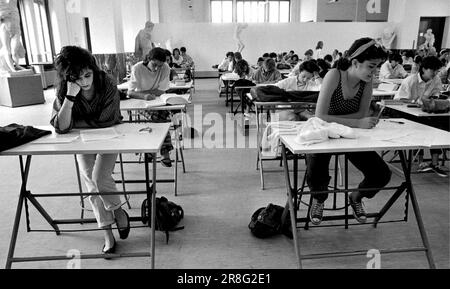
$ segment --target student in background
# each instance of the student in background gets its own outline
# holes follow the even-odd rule
[[[278,64],[284,64],[285,62],[285,58],[284,60],[283,53],[282,55],[281,53],[277,55],[276,62]]]
[[[304,61],[308,61],[312,59],[314,59],[313,56],[314,53],[312,49],[308,49],[304,54],[303,62]]]
[[[414,62],[414,54],[413,52],[408,50],[408,51],[403,52],[402,57],[402,65],[412,65]]]
[[[330,70],[333,64],[333,59],[332,55],[328,54],[324,56],[324,60],[327,64],[329,67]]]
[[[332,62],[332,66],[333,68],[334,63],[338,61],[341,57],[343,55],[339,55],[339,51],[336,49],[334,49],[332,55],[333,60]]]
[[[280,72],[276,69],[276,65],[274,60],[270,58],[265,60],[262,67],[256,71],[252,77],[252,81],[253,81],[258,84],[265,83],[274,83],[282,79],[282,76]]]
[[[243,60],[243,58],[241,52],[235,52],[234,54],[234,58],[232,63],[233,67],[232,71],[236,70],[235,69],[235,67],[236,63],[242,60]]]
[[[179,49],[178,48],[174,48],[176,49],[173,49],[172,58],[173,63],[175,68],[181,68],[181,66],[183,62],[183,57],[182,57]]]
[[[414,62],[411,69],[411,75],[416,74],[419,72],[420,65],[421,65],[423,57],[422,57],[418,55],[417,54],[414,58]]]
[[[269,58],[273,59],[276,63],[277,60],[277,53],[273,52],[272,51],[269,55]]]
[[[381,66],[380,71],[379,78],[380,80],[389,79],[400,79],[404,78],[408,76],[408,74],[404,69],[402,65],[400,64],[402,60],[401,56],[398,54],[391,54],[386,62]]]
[[[275,84],[278,87],[287,91],[319,91],[321,86],[322,80],[319,75],[319,71],[320,69],[316,62],[312,60],[303,62],[300,66],[300,73],[295,77],[289,77],[280,81]],[[297,110],[288,110],[278,111],[279,121],[304,121],[313,116],[308,112],[302,109]]]
[[[306,61],[301,63],[300,69],[300,73],[295,77],[289,77],[285,79],[281,80],[274,84],[278,87],[287,91],[316,91],[320,90],[320,85],[321,87],[322,80],[319,75],[319,71],[320,69],[316,62],[312,60]]]
[[[264,53],[262,56],[264,59],[265,60],[269,58],[270,58],[270,54],[268,53]]]
[[[331,68],[331,66],[323,59],[318,59],[317,62],[318,67],[320,68],[319,75],[321,79],[323,79],[327,73]]]
[[[313,58],[317,60],[317,59],[322,58],[323,58],[322,52],[323,48],[323,41],[319,41],[316,46]]]
[[[172,68],[173,66],[172,58],[171,53],[170,51],[166,49],[165,51],[166,55],[166,62],[169,66],[171,69],[170,68],[170,73],[169,80],[172,81],[178,78],[178,75],[176,71]]]
[[[300,69],[299,69],[302,62],[301,60],[300,60],[289,74],[288,77],[294,77],[298,75],[300,73]],[[308,49],[304,54],[305,57],[304,57],[303,61],[306,61],[313,60],[313,51],[312,49]]]
[[[139,62],[132,67],[128,96],[131,98],[135,98],[147,100],[152,100],[163,94],[169,89],[170,75],[170,68],[166,61],[167,59],[165,50],[161,48],[153,48],[148,54],[143,61]],[[169,132],[160,151],[162,156],[161,164],[166,167],[171,167],[170,151],[173,150],[170,134]],[[171,122],[170,117],[166,111],[156,112],[148,112],[148,115],[152,122]]]
[[[218,67],[218,70],[221,72],[230,72],[234,71],[229,69],[232,68],[232,63],[234,59],[234,53],[232,52],[227,52],[226,56]],[[231,63],[231,67],[230,65]]]
[[[330,70],[323,81],[318,100],[315,115],[326,122],[334,122],[354,128],[370,129],[375,127],[378,121],[376,117],[369,117],[369,109],[372,96],[372,81],[378,66],[387,56],[386,51],[372,38],[362,38],[355,41],[344,58],[339,61],[337,69]],[[380,188],[385,186],[389,183],[391,176],[390,169],[377,152],[357,152],[345,154],[354,166],[363,173],[364,179],[359,185],[359,189],[370,188]],[[307,154],[306,158],[307,162],[307,182],[311,191],[327,191],[330,179],[329,172],[329,165],[332,154]],[[363,198],[372,198],[379,192],[376,190],[356,191],[349,194],[349,202],[353,210],[353,214],[358,222],[362,223],[366,222],[367,217],[362,202]],[[312,196],[313,200],[310,210],[310,218],[312,223],[316,225],[321,224],[324,208],[324,203],[328,196],[327,194],[317,194]]]
[[[252,67],[256,70],[262,67],[262,66],[264,62],[264,58],[260,57],[259,57],[257,61],[257,62],[256,66]]]
[[[256,84],[251,81],[251,70],[249,65],[246,60],[241,60],[236,63],[235,68],[235,73],[239,76],[238,80],[234,82],[233,86],[233,90],[234,89],[241,87],[256,86],[254,85]],[[241,89],[236,91],[244,101],[242,103],[244,107],[242,108],[245,109],[246,107],[246,103],[244,95],[250,92],[250,88],[243,88]]]
[[[428,56],[423,59],[419,72],[408,77],[402,83],[394,98],[397,99],[408,99],[421,104],[424,99],[429,99],[432,97],[438,97],[442,88],[442,83],[437,73],[442,66],[442,62],[435,56]],[[430,149],[432,159],[430,164],[423,162],[423,150],[421,150],[418,157],[419,159],[419,166],[418,171],[421,172],[433,171],[438,175],[442,177],[447,177],[447,173],[439,167],[439,156],[442,150]],[[443,125],[442,129],[448,130],[448,121]]]
[[[74,46],[67,46],[62,48],[55,60],[55,64],[58,77],[57,96],[53,104],[53,110],[50,123],[54,126],[57,133],[66,133],[75,128],[104,128],[113,126],[120,123],[122,118],[120,111],[120,97],[115,81],[98,67],[95,59],[90,52],[82,48]],[[118,195],[109,195],[97,196],[91,195],[89,199],[99,228],[104,229],[104,242],[102,254],[115,253],[116,243],[111,226],[116,223],[121,239],[126,239],[130,231],[129,215],[122,209],[122,203]],[[118,192],[112,175],[118,154],[94,154],[76,155],[82,177],[90,193],[105,192]]]
[[[183,59],[182,64],[181,62],[181,67],[184,68],[194,68],[194,62],[191,56],[190,56],[186,53],[187,51],[185,47],[182,47],[180,48],[181,56]]]
[[[295,67],[298,63],[299,62],[299,58],[297,54],[294,54],[287,63],[291,65],[291,67]]]
[[[292,49],[284,58],[286,62],[289,62],[295,53]]]

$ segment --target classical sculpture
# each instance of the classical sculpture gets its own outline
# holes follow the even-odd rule
[[[21,34],[19,12],[17,6],[17,0],[0,0],[0,72],[14,72],[25,69],[19,65],[19,59],[25,57],[25,50],[21,41]]]
[[[381,42],[384,47],[388,49],[392,49],[393,48],[392,46],[393,42],[396,37],[396,35],[393,28],[391,27],[386,27],[383,32],[383,34],[381,38]]]
[[[423,44],[426,49],[431,49],[429,48],[434,47],[435,39],[435,37],[433,33],[432,34],[432,29],[427,29],[427,31],[424,35],[425,41],[425,43]]]
[[[240,35],[241,35],[242,31],[248,27],[248,24],[246,23],[238,23],[236,27],[234,33],[234,39],[237,43],[238,49],[237,47],[237,52],[242,52],[245,47]]]
[[[149,51],[155,47],[154,43],[152,41],[152,36],[151,34],[153,30],[154,26],[154,25],[151,21],[147,21],[144,29],[140,30],[136,37],[135,42],[135,57],[142,59],[147,55]]]

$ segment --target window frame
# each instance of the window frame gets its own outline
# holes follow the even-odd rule
[[[25,51],[25,65],[28,66],[31,64],[54,64],[55,50],[53,32],[51,23],[49,5],[48,0],[31,0],[33,5],[36,3],[39,5],[39,15],[35,15],[35,19],[28,19],[25,13],[24,9],[25,5],[24,0],[18,0],[18,6],[20,18],[21,36],[22,43],[24,47]],[[39,32],[43,35],[42,39],[44,47],[43,47],[45,54],[49,54],[46,61],[33,61],[33,55],[30,55],[32,48],[30,47],[31,41],[33,41],[30,37],[30,30],[35,28],[32,26],[41,27]],[[45,19],[44,21],[42,13],[45,13]],[[39,20],[39,24],[35,23]]]
[[[291,0],[210,0],[210,23],[231,23],[229,22],[223,22],[223,11],[222,14],[222,22],[213,22],[213,8],[212,2],[219,2],[232,1],[232,23],[276,23],[274,24],[281,23],[291,23],[291,13],[292,5]],[[247,2],[258,2],[257,6],[260,5],[260,2],[267,2],[264,4],[264,17],[263,21],[259,21],[259,15],[257,21],[248,21],[245,17],[246,13],[245,12],[246,5],[244,4]],[[275,22],[270,22],[270,2],[278,2],[278,20]],[[281,11],[280,7],[282,2],[288,3],[288,7],[287,22],[280,22],[281,16]],[[242,3],[242,11],[238,11],[238,4]],[[242,17],[238,14],[242,13]]]

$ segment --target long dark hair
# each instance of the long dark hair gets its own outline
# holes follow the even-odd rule
[[[388,54],[386,50],[382,46],[375,43],[362,52],[358,55],[350,59],[356,50],[362,46],[372,41],[372,38],[362,38],[355,41],[350,48],[346,51],[345,55],[336,62],[336,67],[340,70],[346,71],[350,68],[352,59],[356,59],[360,63],[369,60],[381,59],[383,62],[387,58]]]
[[[105,91],[105,80],[106,74],[99,67],[93,55],[87,50],[77,46],[66,46],[61,49],[55,60],[55,65],[57,73],[57,96],[61,101],[67,93],[67,81],[75,82],[79,77],[83,70],[88,69],[92,69],[94,78],[93,82],[96,94],[101,93]]]

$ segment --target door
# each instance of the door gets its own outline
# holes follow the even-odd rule
[[[421,17],[420,22],[417,43],[416,47],[420,47],[420,45],[424,44],[426,40],[424,36],[428,29],[432,29],[432,33],[434,34],[435,40],[434,46],[437,52],[441,51],[442,46],[443,36],[446,18],[444,17]]]

